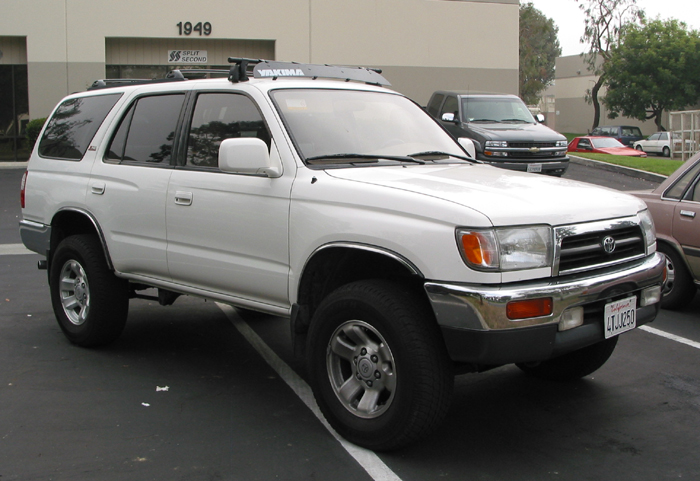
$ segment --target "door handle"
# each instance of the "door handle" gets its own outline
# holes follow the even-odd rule
[[[176,191],[175,196],[175,204],[177,205],[188,206],[192,204],[193,196],[191,192]]]
[[[695,212],[691,211],[681,210],[680,213],[680,215],[685,217],[694,218],[696,214]]]
[[[99,182],[100,183],[95,183],[91,185],[91,193],[97,195],[103,195],[105,191],[106,185],[105,183]]]

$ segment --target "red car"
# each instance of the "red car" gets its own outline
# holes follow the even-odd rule
[[[646,153],[626,146],[614,138],[594,136],[587,136],[583,137],[576,137],[568,145],[568,152],[595,153],[627,156],[640,157],[647,157]]]
[[[667,267],[667,281],[664,288],[661,307],[668,309],[681,309],[691,302],[700,286],[700,154],[696,154],[651,192],[632,192],[646,202],[655,224],[657,236],[657,249],[665,255]]]

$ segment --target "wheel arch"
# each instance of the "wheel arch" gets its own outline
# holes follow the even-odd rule
[[[105,239],[102,231],[96,218],[89,212],[85,210],[77,208],[70,207],[60,209],[54,216],[51,222],[50,256],[48,256],[49,270],[53,254],[62,240],[72,235],[95,235],[99,240],[106,258],[107,265],[110,271],[114,271],[114,269]]]
[[[322,300],[330,293],[342,286],[359,280],[378,279],[392,280],[403,285],[428,299],[422,288],[425,279],[422,273],[412,262],[396,252],[380,247],[356,243],[341,242],[327,244],[316,249],[306,262],[299,280],[296,301],[292,310],[292,332],[294,336],[306,333],[312,317]]]

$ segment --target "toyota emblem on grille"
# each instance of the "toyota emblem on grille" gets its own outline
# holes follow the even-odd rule
[[[612,254],[616,247],[615,240],[612,236],[608,236],[604,238],[602,242],[602,246],[604,250],[607,254]]]

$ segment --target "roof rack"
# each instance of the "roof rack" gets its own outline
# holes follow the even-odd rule
[[[180,73],[170,76],[172,73],[178,71],[171,71],[166,78],[158,79],[102,79],[94,81],[92,85],[86,90],[96,90],[108,88],[113,88],[123,86],[137,85],[161,83],[180,81],[186,80],[186,78]]]
[[[339,79],[346,81],[358,81],[373,85],[387,86],[391,84],[381,74],[382,70],[363,67],[351,67],[327,65],[304,64],[295,62],[282,62],[259,59],[238,58],[232,57],[227,60],[233,64],[229,74],[229,80],[234,83],[247,81],[252,72],[253,78],[271,78],[275,80],[282,77],[294,77]],[[250,65],[255,67],[250,71]]]

